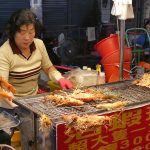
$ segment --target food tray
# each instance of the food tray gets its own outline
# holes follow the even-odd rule
[[[19,125],[20,121],[13,116],[6,112],[7,111],[3,111],[1,112],[0,113],[0,130],[3,130],[9,128],[17,127]]]

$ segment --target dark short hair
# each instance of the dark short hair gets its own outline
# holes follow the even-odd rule
[[[150,25],[150,19],[147,19],[145,22],[145,28],[149,23]]]
[[[19,31],[21,26],[24,25],[33,24],[35,28],[36,35],[37,37],[40,28],[39,26],[39,22],[35,14],[29,9],[20,9],[18,10],[12,14],[8,22],[6,30],[7,32],[7,34],[9,38],[13,38],[16,32]]]

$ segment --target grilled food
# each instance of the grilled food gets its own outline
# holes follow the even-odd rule
[[[101,100],[112,99],[117,98],[117,96],[112,94],[105,94],[104,92],[95,90],[93,89],[87,88],[89,89],[79,90],[81,89],[75,90],[74,91],[71,95],[72,98],[73,96],[73,98],[81,100],[85,102],[88,102],[96,100]]]
[[[150,74],[148,73],[144,73],[144,74],[141,79],[138,79],[133,82],[133,84],[139,85],[140,86],[144,86],[150,88]]]
[[[101,91],[97,91],[93,89],[87,88],[89,89],[82,89],[84,90],[79,89],[75,89],[72,93],[68,93],[62,90],[57,91],[57,93],[58,93],[60,94],[56,94],[56,92],[52,93],[52,94],[45,97],[45,101],[50,101],[54,102],[58,105],[60,106],[61,105],[78,106],[80,106],[84,104],[84,102],[88,102],[93,101],[100,100],[113,99],[119,97],[113,94],[106,94]]]
[[[127,104],[127,102],[118,101],[118,102],[111,103],[107,103],[101,104],[96,105],[96,108],[101,109],[102,108],[110,110],[114,109],[119,108],[119,109],[125,107]]]
[[[16,91],[16,89],[10,84],[2,77],[0,77],[0,98],[9,99],[7,100],[12,100],[13,97],[12,92],[14,94]]]
[[[49,95],[45,97],[46,102],[47,100],[50,101],[54,102],[58,105],[60,106],[61,105],[67,105],[71,106],[72,105],[79,106],[84,104],[84,102],[73,98],[68,96],[54,95]]]
[[[41,116],[39,122],[40,120],[40,130],[44,131],[46,129],[50,129],[52,126],[52,122],[50,118],[44,114],[42,115]]]
[[[78,130],[82,132],[88,129],[95,129],[95,127],[98,127],[102,125],[111,125],[111,121],[112,121],[111,117],[107,116],[90,115],[80,116],[79,116],[75,114],[71,115],[62,115],[63,120],[65,121],[69,128],[75,128],[73,129]]]
[[[73,98],[84,101],[84,102],[88,102],[93,100],[96,99],[95,95],[92,93],[85,90],[83,90],[77,89],[79,90],[74,90],[72,94],[70,96]]]

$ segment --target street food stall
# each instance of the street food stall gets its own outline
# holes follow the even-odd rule
[[[21,134],[21,144],[22,150],[38,150],[45,149],[43,150],[51,149],[64,150],[77,149],[92,150],[101,149],[99,150],[108,149],[112,149],[117,150],[121,149],[125,150],[134,149],[150,149],[149,141],[150,141],[149,126],[150,117],[149,113],[150,105],[150,73],[145,73],[140,79],[121,81],[99,85],[94,85],[86,87],[78,88],[71,90],[55,90],[54,92],[41,94],[27,97],[15,98],[13,106],[15,106],[12,115],[7,117],[17,118],[16,122]],[[4,97],[11,98],[11,95],[7,95],[7,91],[4,91],[5,86],[13,89],[10,84],[6,83],[1,89]],[[0,126],[6,127],[2,120],[5,120],[0,117]]]
[[[41,94],[33,96],[19,98],[15,98],[14,102],[19,106],[14,108],[14,114],[19,119],[20,123],[18,128],[21,134],[21,144],[22,150],[40,150],[42,149],[47,150],[51,149],[56,150],[97,150],[97,149],[101,150],[108,149],[118,150],[122,149],[125,150],[134,149],[132,150],[143,149],[147,150],[150,149],[150,136],[149,132],[150,114],[150,97],[149,74],[145,74],[141,79],[133,81],[131,80],[121,81],[99,85],[94,85],[89,87],[85,87],[72,90],[57,90],[53,92]]]
[[[143,149],[147,150],[150,149],[150,135],[149,131],[150,115],[150,74],[145,74],[140,79],[122,81],[123,63],[124,58],[123,54],[124,44],[123,39],[124,28],[122,28],[121,27],[120,46],[121,49],[120,54],[120,72],[121,70],[120,81],[116,82],[99,85],[95,85],[71,90],[55,90],[54,92],[41,94],[33,96],[23,97],[14,99],[15,107],[12,115],[16,116],[19,121],[18,129],[20,130],[21,136],[21,144],[22,150],[98,150],[135,150]],[[125,22],[123,20],[121,23],[123,27]],[[3,118],[0,118],[0,124],[1,122]]]
[[[118,150],[121,149],[125,150],[134,149],[150,149],[150,136],[149,131],[150,115],[149,111],[150,105],[149,74],[145,74],[142,79],[133,81],[122,81],[100,85],[87,87],[86,88],[66,91],[60,90],[49,93],[41,94],[37,96],[32,96],[23,98],[19,98],[14,100],[19,107],[15,109],[15,113],[22,122],[20,125],[22,149],[37,149],[50,149],[65,150],[76,149],[93,150],[97,149],[101,150],[108,149]]]

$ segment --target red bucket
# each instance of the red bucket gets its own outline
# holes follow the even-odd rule
[[[120,50],[118,50],[114,51],[113,53],[111,53],[102,59],[101,62],[103,64],[118,63],[120,62]],[[127,47],[125,47],[124,50],[124,62],[128,62],[131,61],[132,57],[132,53],[131,48]]]
[[[105,57],[111,53],[115,52],[117,49],[118,51],[120,46],[119,45],[120,41],[119,43],[119,36],[118,34],[114,34],[112,35],[111,35],[108,37],[98,42],[94,47],[94,48],[99,54],[102,58]]]
[[[115,63],[111,64],[103,64],[104,69],[105,73],[106,82],[115,82],[119,81],[119,68],[120,64],[118,63]],[[130,62],[124,62],[123,67],[123,79],[127,80],[130,79]]]

